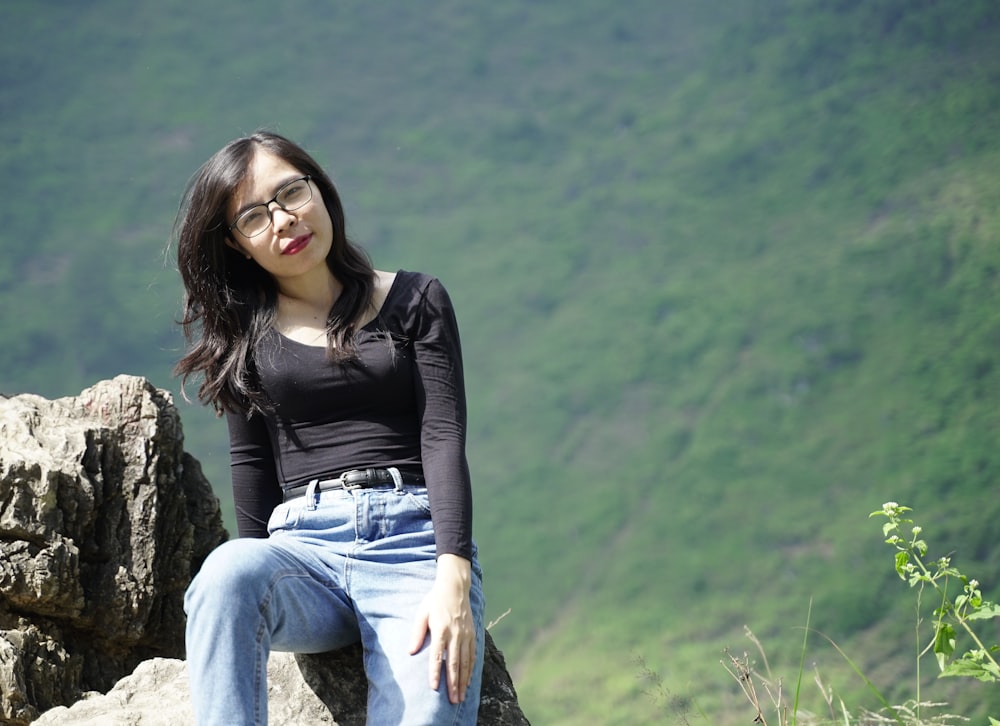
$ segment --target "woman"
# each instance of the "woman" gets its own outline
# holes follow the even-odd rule
[[[343,208],[331,179],[302,148],[275,133],[259,132],[228,144],[208,160],[190,181],[176,226],[179,266],[186,292],[183,326],[190,347],[176,368],[182,378],[200,377],[199,398],[226,415],[229,427],[233,490],[240,537],[213,550],[185,595],[187,659],[194,707],[200,726],[267,723],[266,668],[269,651],[322,652],[361,641],[369,684],[369,724],[475,724],[477,716],[484,644],[482,583],[471,533],[471,491],[465,451],[466,407],[458,331],[450,299],[438,280],[418,273],[375,271],[364,252],[346,238]]]

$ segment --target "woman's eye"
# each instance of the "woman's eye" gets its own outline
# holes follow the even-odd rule
[[[259,222],[265,215],[262,207],[255,207],[241,216],[240,221],[241,225],[251,227]]]
[[[291,201],[302,195],[306,185],[302,182],[297,182],[286,188],[281,194],[282,201],[283,200]]]

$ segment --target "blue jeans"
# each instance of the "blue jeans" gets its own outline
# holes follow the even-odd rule
[[[271,650],[310,653],[326,652],[361,640],[368,683],[368,724],[475,724],[477,720],[484,649],[482,574],[474,558],[470,599],[477,632],[476,665],[464,703],[450,704],[443,672],[437,692],[428,685],[429,647],[411,656],[408,651],[415,612],[432,585],[436,574],[435,541],[426,489],[402,485],[366,489],[325,491],[278,505],[270,517],[268,539],[235,539],[222,544],[208,556],[185,597],[187,662],[193,706],[199,726],[255,726],[267,723],[267,660]]]

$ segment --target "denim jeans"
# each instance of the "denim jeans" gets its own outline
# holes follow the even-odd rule
[[[398,484],[366,489],[325,491],[278,505],[270,517],[268,539],[235,539],[222,544],[208,556],[185,597],[187,662],[193,706],[199,726],[267,724],[267,660],[271,650],[310,653],[326,652],[361,640],[369,685],[367,720],[372,726],[431,724],[475,724],[477,720],[484,648],[482,574],[474,558],[470,599],[477,632],[476,665],[464,703],[449,703],[444,672],[437,692],[428,683],[429,647],[409,655],[414,615],[436,577],[435,543],[426,488],[403,486]]]

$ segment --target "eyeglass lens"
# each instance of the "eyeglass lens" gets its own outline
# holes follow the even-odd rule
[[[272,200],[267,203],[254,206],[244,212],[236,221],[234,227],[245,236],[251,237],[261,233],[271,224],[271,219],[270,203],[276,203],[286,211],[293,211],[303,206],[311,200],[312,192],[308,176],[290,182],[280,189]]]

